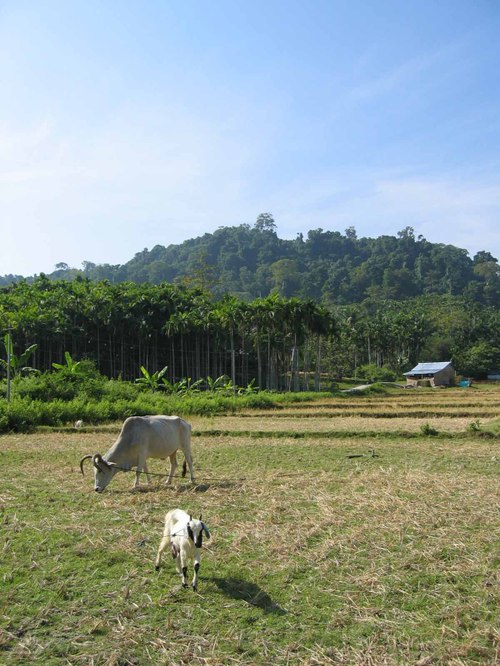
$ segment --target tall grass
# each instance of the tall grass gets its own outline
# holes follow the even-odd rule
[[[110,392],[103,392],[98,398],[84,393],[66,399],[60,398],[44,399],[21,394],[15,395],[9,403],[0,399],[0,432],[25,431],[40,426],[59,426],[72,423],[81,418],[86,424],[99,424],[117,420],[122,420],[131,415],[168,414],[210,416],[226,413],[236,413],[245,409],[274,409],[285,403],[314,400],[318,394],[306,394],[298,396],[293,394],[274,394],[262,392],[245,395],[226,396],[207,392],[181,396],[135,390],[117,383]]]

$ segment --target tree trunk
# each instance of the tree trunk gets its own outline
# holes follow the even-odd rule
[[[317,341],[317,355],[316,360],[315,383],[315,389],[317,392],[321,391],[321,339],[318,334]]]
[[[259,389],[263,388],[262,387],[262,362],[260,344],[260,342],[258,336],[256,341],[257,361],[257,381]]]

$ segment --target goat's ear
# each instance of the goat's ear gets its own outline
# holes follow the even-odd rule
[[[201,522],[202,520],[202,514],[200,514],[199,519]]]
[[[202,524],[202,529],[205,534],[207,539],[210,539],[210,533],[207,527],[203,522]]]

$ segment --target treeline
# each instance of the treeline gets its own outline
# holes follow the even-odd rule
[[[131,261],[122,265],[98,265],[85,261],[81,270],[60,263],[49,277],[55,279],[89,278],[96,281],[107,280],[114,284],[129,281],[139,283],[183,283],[210,291],[217,299],[228,293],[242,300],[249,301],[274,294],[287,298],[311,299],[329,306],[359,303],[365,300],[400,300],[433,294],[459,296],[475,302],[498,307],[500,303],[500,269],[497,259],[485,250],[470,258],[466,250],[450,245],[431,243],[421,236],[415,237],[413,228],[407,227],[394,236],[383,236],[376,238],[358,238],[354,228],[347,229],[344,234],[337,231],[310,230],[305,238],[301,233],[295,240],[284,240],[277,236],[275,222],[270,214],[261,214],[253,226],[247,224],[231,227],[222,227],[213,233],[189,240],[179,245],[160,246],[137,253]],[[0,277],[0,284],[8,284],[21,278],[13,276]]]
[[[42,276],[30,284],[23,282],[0,289],[0,320],[4,330],[10,328],[17,353],[34,344],[38,345],[30,361],[32,367],[41,371],[51,370],[54,363],[62,362],[67,351],[73,359],[91,359],[103,375],[131,380],[140,376],[141,365],[151,374],[168,365],[167,377],[172,383],[184,378],[219,377],[226,374],[235,385],[246,386],[253,380],[262,388],[275,389],[297,388],[299,348],[304,362],[301,369],[310,375],[319,341],[335,335],[334,316],[325,308],[315,303],[273,296],[248,303],[229,296],[217,301],[207,292],[185,286],[98,282],[80,278],[73,281],[52,281]],[[317,382],[320,367],[314,367]]]
[[[141,366],[150,374],[167,367],[164,377],[172,383],[184,379],[217,378],[225,374],[237,386],[254,385],[264,389],[293,390],[326,389],[325,381],[348,376],[369,376],[378,370],[397,376],[421,360],[453,360],[459,372],[477,375],[500,367],[500,314],[498,309],[468,300],[462,296],[426,296],[401,302],[366,299],[363,303],[346,306],[326,307],[309,299],[287,298],[275,294],[250,301],[229,296],[217,299],[208,291],[184,285],[97,282],[79,277],[72,281],[53,281],[42,275],[32,283],[24,281],[0,289],[0,328],[3,334],[10,328],[14,353],[18,356],[32,345],[37,345],[29,365],[40,371],[53,370],[53,363],[64,363],[66,351],[73,360],[90,359],[106,377],[133,380],[141,376]],[[6,351],[0,343],[0,357],[5,359]]]

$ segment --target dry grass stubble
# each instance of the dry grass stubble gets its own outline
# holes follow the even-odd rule
[[[485,440],[404,442],[376,440],[380,458],[346,459],[352,450],[367,451],[368,441],[263,440],[197,437],[194,442],[200,484],[194,488],[177,479],[174,488],[155,487],[132,493],[132,475],[119,474],[106,494],[95,495],[90,477],[81,478],[77,462],[84,453],[107,450],[113,438],[109,432],[0,437],[8,472],[5,488],[0,492],[4,527],[2,585],[8,602],[1,608],[5,663],[141,664],[146,662],[172,664],[280,663],[285,664],[431,664],[453,666],[494,663],[499,653],[493,612],[498,602],[498,485],[494,484],[496,442]],[[204,550],[198,596],[180,590],[170,562],[158,577],[153,571],[153,558],[159,541],[164,513],[175,505],[203,513],[214,535]],[[154,471],[163,471],[164,463],[154,462]]]

